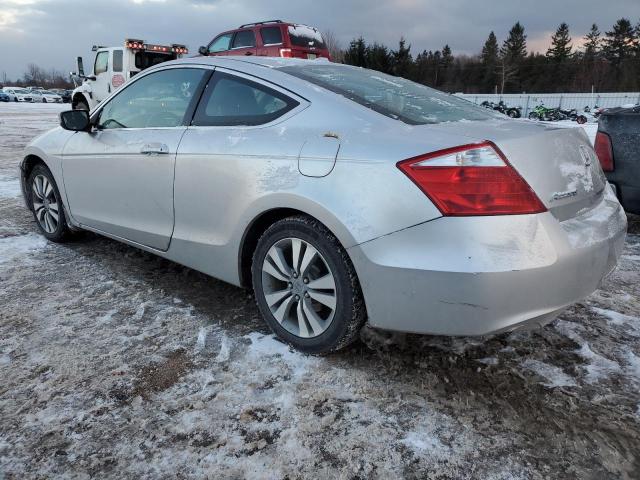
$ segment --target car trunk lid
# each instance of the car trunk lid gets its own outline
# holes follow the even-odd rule
[[[498,120],[483,122],[456,122],[429,126],[442,130],[459,130],[464,125],[463,134],[477,141],[490,140],[498,146],[512,165],[531,187],[553,215],[561,221],[573,217],[589,208],[599,200],[606,184],[606,179],[590,142],[582,128],[560,128],[541,125],[527,121]]]

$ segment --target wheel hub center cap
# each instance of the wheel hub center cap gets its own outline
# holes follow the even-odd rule
[[[305,285],[300,279],[294,279],[292,283],[293,287],[292,286],[292,290],[294,294],[303,295],[305,291],[306,290]]]

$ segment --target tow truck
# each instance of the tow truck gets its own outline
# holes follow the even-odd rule
[[[133,39],[126,39],[123,46],[112,47],[98,46],[93,46],[92,51],[96,52],[93,64],[93,73],[85,76],[82,57],[77,57],[77,72],[70,73],[73,79],[79,78],[82,82],[72,91],[72,108],[77,109],[91,110],[133,76],[145,69],[163,62],[180,58],[188,53],[187,46],[180,44],[161,45],[148,43],[143,40]]]

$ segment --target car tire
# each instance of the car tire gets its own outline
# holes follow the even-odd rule
[[[313,354],[324,354],[340,350],[355,341],[366,319],[366,310],[360,285],[354,268],[347,253],[338,240],[327,228],[315,219],[301,215],[283,219],[271,225],[259,239],[252,261],[252,280],[257,305],[264,319],[274,333],[284,341],[302,352]]]
[[[65,242],[71,235],[71,231],[68,226],[60,193],[52,174],[44,164],[39,164],[34,167],[27,180],[27,188],[29,205],[32,211],[40,233],[48,239],[54,242]]]
[[[43,97],[42,103],[47,103],[47,100],[44,98]]]
[[[73,108],[73,109],[78,110],[85,110],[89,111],[89,109],[88,105],[85,101],[81,100],[76,103],[76,104]]]

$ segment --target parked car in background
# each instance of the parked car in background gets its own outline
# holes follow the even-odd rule
[[[71,98],[72,90],[62,89],[50,89],[49,92],[59,95],[62,99],[63,103],[69,103],[71,102]]]
[[[30,91],[21,88],[13,87],[4,87],[3,91],[11,97],[11,101],[18,102],[33,102],[33,96]]]
[[[552,127],[534,122],[518,122],[455,97],[399,77],[342,64],[293,59],[216,57],[169,61],[140,73],[90,112],[74,109],[60,114],[61,125],[29,143],[21,163],[22,191],[41,233],[51,241],[63,241],[73,228],[89,230],[152,252],[228,282],[253,289],[262,316],[277,335],[300,350],[317,353],[339,350],[357,338],[363,322],[382,329],[449,335],[479,335],[545,325],[572,304],[591,294],[616,265],[625,243],[626,215],[609,187],[584,129]]]
[[[62,103],[62,98],[61,96],[45,90],[33,90],[29,93],[31,93],[34,102],[39,103]]]
[[[199,53],[206,56],[245,55],[311,59],[322,58],[330,59],[330,54],[318,29],[305,25],[286,22],[278,19],[241,25],[236,29],[225,32],[217,36],[207,45],[199,47]]]
[[[600,114],[595,142],[595,149],[603,169],[609,181],[614,187],[616,193],[625,210],[632,213],[640,214],[640,106],[637,105],[629,108],[612,108],[605,110]]]
[[[9,102],[11,101],[11,97],[7,94],[4,92],[0,90],[0,102]]]

